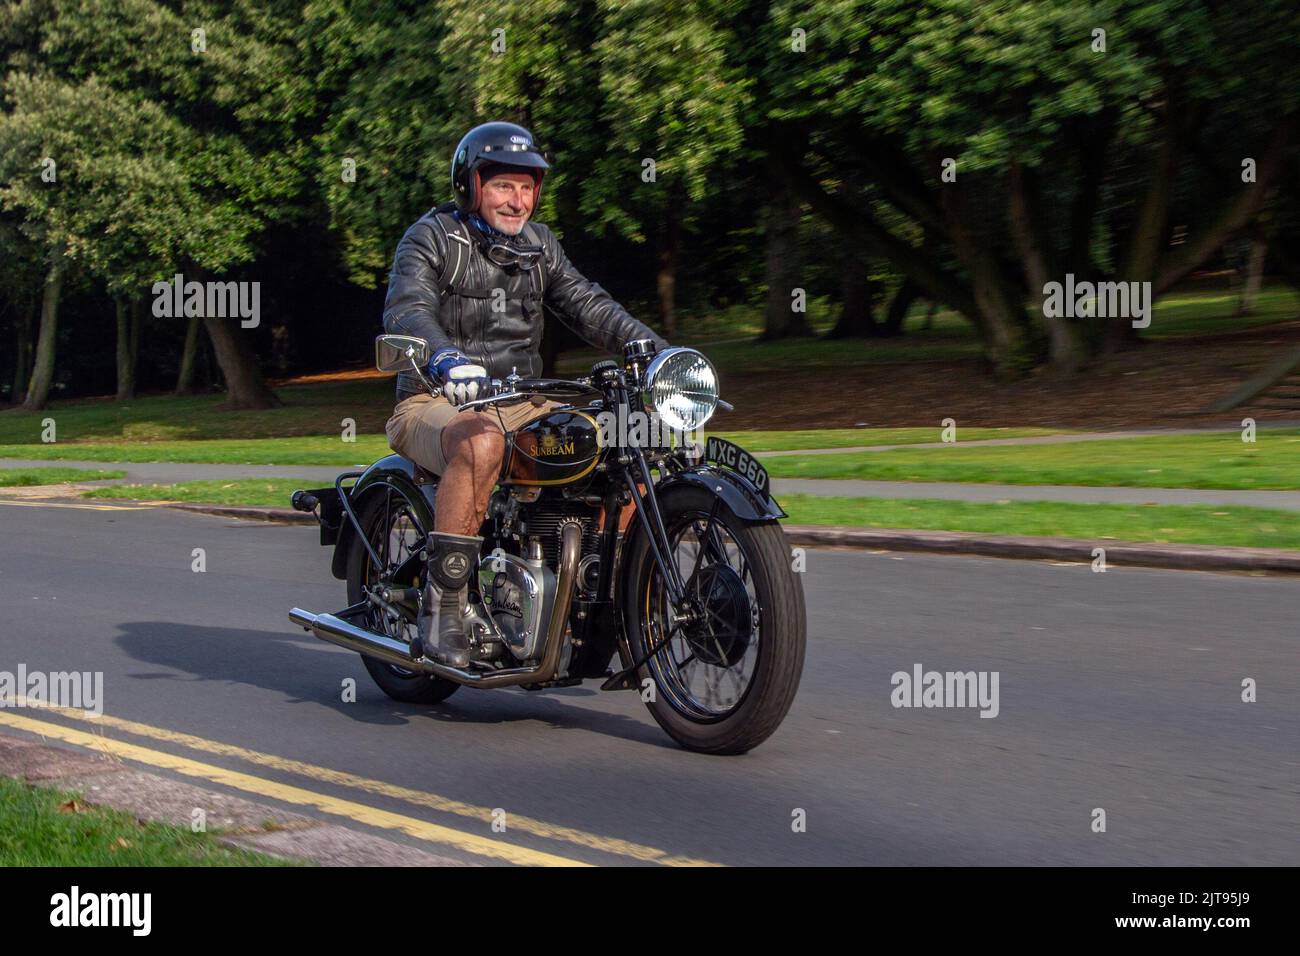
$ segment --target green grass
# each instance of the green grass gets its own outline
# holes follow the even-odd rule
[[[285,508],[290,507],[290,496],[294,490],[318,487],[322,484],[319,480],[277,478],[273,479],[201,480],[171,484],[139,484],[117,485],[83,492],[82,497],[161,501],[188,502],[229,505],[242,505]]]
[[[1202,435],[1170,436],[1028,446],[982,446],[853,453],[770,459],[763,462],[774,478],[847,478],[877,480],[1102,486],[1240,489],[1300,489],[1300,431],[1295,429],[1259,430],[1256,443],[1243,443],[1237,431]]]
[[[130,814],[77,803],[75,813],[70,805],[77,795],[28,785],[11,779],[0,777],[0,866],[64,866],[87,867],[120,866],[274,866],[292,865],[264,855],[220,846],[211,835],[160,823],[142,823]]]
[[[941,441],[941,428],[937,423],[934,427],[813,429],[786,431],[706,431],[706,435],[712,435],[729,440],[752,452],[899,444],[914,444]],[[960,437],[965,441],[1010,438],[1037,437],[1064,433],[1064,429],[1036,428],[972,428],[960,430]]]
[[[344,443],[338,435],[283,438],[186,440],[180,441],[55,443],[26,445],[0,445],[0,458],[59,459],[123,462],[189,462],[200,463],[347,466],[367,464],[390,453],[386,437],[382,434],[358,434],[354,443]],[[722,431],[714,433],[752,451],[846,447],[883,444],[913,444],[940,440],[940,428],[819,429],[795,431]],[[964,440],[1037,436],[1059,433],[1059,430],[1040,428],[968,428],[960,433]]]
[[[0,469],[0,487],[26,487],[53,484],[65,482],[107,480],[124,477],[126,472],[118,470],[96,470],[65,467],[40,467],[36,468]]]
[[[246,439],[312,435],[341,435],[345,418],[356,420],[356,433],[380,433],[392,410],[394,398],[392,379],[381,378],[281,387],[275,391],[285,404],[279,409],[232,411],[223,409],[224,395],[210,395],[190,397],[149,396],[126,402],[103,399],[54,402],[48,410],[33,413],[11,408],[0,413],[0,445],[41,445],[45,419],[54,418],[57,442],[167,441],[207,439]]]
[[[786,495],[779,497],[793,524],[834,525],[882,528],[960,531],[995,534],[1066,537],[1099,540],[1300,549],[1300,512],[1240,507],[1154,505],[1084,504],[1049,502],[980,503],[929,499],[887,499]]]
[[[1147,337],[1164,338],[1224,333],[1300,319],[1300,296],[1287,285],[1270,285],[1261,290],[1252,313],[1246,316],[1235,316],[1240,294],[1234,291],[1206,291],[1169,295],[1158,301],[1154,309],[1150,328],[1141,334]]]

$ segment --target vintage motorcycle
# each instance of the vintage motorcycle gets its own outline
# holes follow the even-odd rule
[[[700,352],[685,347],[655,351],[653,341],[639,340],[626,345],[623,364],[601,360],[581,379],[492,379],[486,395],[462,407],[492,408],[546,397],[563,404],[507,435],[504,461],[480,534],[485,538],[464,616],[472,660],[462,669],[410,653],[421,609],[427,535],[433,529],[438,477],[395,453],[361,471],[340,474],[332,488],[296,491],[291,504],[318,519],[322,545],[333,546],[332,574],[347,583],[349,606],[331,615],[291,609],[289,619],[323,640],[359,652],[370,675],[387,695],[402,702],[440,703],[460,687],[545,689],[604,678],[601,690],[637,690],[661,728],[688,750],[716,754],[744,753],[773,734],[793,702],[803,666],[806,629],[804,596],[779,519],[787,516],[770,496],[767,472],[752,456],[724,440],[691,441],[722,403],[715,368]],[[429,348],[422,338],[384,334],[376,340],[376,364],[383,372],[412,367],[423,379]],[[656,428],[621,427],[647,420]],[[619,670],[609,668],[617,651]]]

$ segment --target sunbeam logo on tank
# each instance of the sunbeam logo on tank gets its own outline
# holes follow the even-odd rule
[[[924,671],[921,663],[915,663],[911,672],[897,671],[891,677],[891,704],[895,708],[980,708],[980,718],[995,718],[1000,711],[999,696],[1000,671],[978,671],[954,672]]]
[[[691,449],[696,456],[703,447],[704,437],[703,429],[680,429],[669,426],[657,415],[621,407],[616,411],[601,411],[596,417],[598,428],[597,440],[600,447],[626,447],[659,448],[681,447]]]
[[[573,439],[563,439],[558,436],[550,434],[545,434],[540,437],[537,455],[545,457],[568,456],[573,455],[575,446]]]
[[[57,707],[80,710],[97,717],[103,714],[103,672],[29,671],[24,663],[19,663],[15,672],[0,669],[0,708]]]

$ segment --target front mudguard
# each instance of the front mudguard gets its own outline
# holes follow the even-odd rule
[[[425,532],[432,531],[434,526],[434,500],[437,482],[421,471],[410,460],[394,453],[378,461],[365,470],[351,487],[342,490],[359,521],[366,504],[371,497],[391,489],[405,498]],[[331,566],[333,576],[341,580],[346,579],[348,554],[357,533],[354,523],[345,518],[339,529]]]
[[[772,499],[744,476],[732,470],[707,464],[699,464],[672,474],[655,486],[656,498],[675,487],[686,485],[699,486],[722,498],[724,503],[740,518],[747,521],[764,521],[777,520],[787,517],[787,513]]]

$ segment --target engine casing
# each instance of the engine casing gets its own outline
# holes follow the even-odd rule
[[[521,662],[539,657],[556,590],[555,576],[539,554],[536,559],[525,559],[499,551],[482,559],[479,568],[480,594],[507,648]]]

